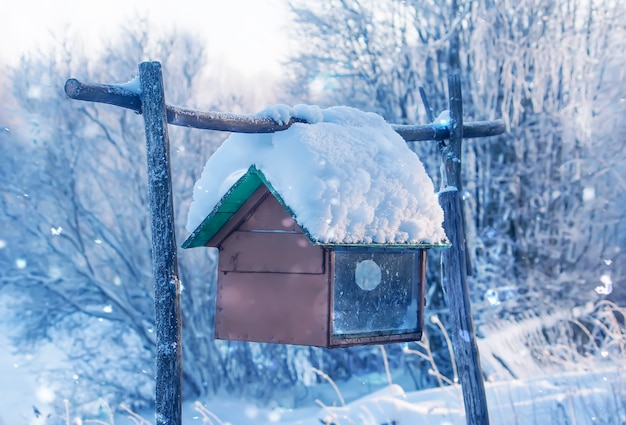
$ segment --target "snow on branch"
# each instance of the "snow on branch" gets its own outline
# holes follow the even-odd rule
[[[309,122],[301,117],[281,117],[277,120],[272,116],[237,114],[217,112],[205,112],[166,104],[166,110],[168,123],[173,125],[203,129],[241,133],[270,133],[285,130],[296,122]],[[65,93],[72,99],[105,103],[129,109],[142,114],[142,108],[139,91],[132,82],[121,85],[114,85],[91,83],[83,83],[75,79],[68,79],[65,85]],[[448,139],[450,134],[448,123],[435,123],[424,125],[391,125],[394,130],[403,137],[405,141],[423,141]],[[470,138],[494,136],[504,133],[505,127],[503,120],[481,121],[463,124],[463,138]]]

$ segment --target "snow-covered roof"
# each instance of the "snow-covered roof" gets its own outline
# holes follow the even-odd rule
[[[193,199],[188,216],[187,231],[196,234],[205,219],[218,211],[227,194],[240,179],[252,170],[258,170],[264,181],[290,212],[314,244],[378,244],[435,245],[448,243],[442,226],[443,213],[436,196],[433,184],[416,154],[408,148],[405,141],[378,115],[343,106],[321,109],[317,106],[301,105],[292,108],[281,105],[266,108],[258,114],[286,123],[293,117],[304,119],[309,123],[296,123],[284,131],[266,134],[232,134],[209,159],[205,166],[201,177],[194,186]]]

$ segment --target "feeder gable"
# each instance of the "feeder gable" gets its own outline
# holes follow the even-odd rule
[[[249,211],[254,211],[270,192],[275,192],[261,171],[252,165],[245,174],[231,187],[198,227],[194,230],[183,244],[182,248],[190,248],[204,246],[217,247],[225,238],[231,232],[249,218]],[[272,219],[272,216],[265,216],[265,222],[257,222],[262,226],[267,226]],[[253,225],[249,223],[246,230],[250,230]],[[265,191],[258,191],[260,187],[265,187]]]
[[[223,272],[320,274],[324,273],[324,255],[322,247],[313,245],[295,221],[286,211],[265,185],[261,185],[246,204],[244,204],[239,212],[233,216],[232,224],[222,229],[207,245],[220,247],[219,270]]]

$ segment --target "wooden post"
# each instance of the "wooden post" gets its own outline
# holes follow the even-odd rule
[[[144,118],[147,149],[147,166],[149,185],[149,197],[151,217],[152,245],[154,284],[156,339],[156,425],[182,425],[182,326],[180,304],[180,282],[178,276],[170,164],[169,142],[161,65],[157,62],[143,62],[139,66],[142,111]]]
[[[465,247],[465,237],[460,195],[462,187],[461,182],[461,152],[463,132],[461,81],[459,75],[453,75],[448,78],[450,110],[450,139],[448,144],[440,142],[443,165],[443,189],[440,193],[439,200],[444,212],[444,228],[452,245],[450,249],[443,250],[442,259],[443,287],[451,314],[453,327],[453,345],[464,402],[467,425],[488,425],[489,421],[485,390],[470,306]]]

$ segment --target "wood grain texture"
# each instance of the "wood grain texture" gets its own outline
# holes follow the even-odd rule
[[[460,193],[461,186],[462,118],[463,113],[460,77],[452,74],[449,78],[449,88],[451,127],[450,144],[440,143],[443,165],[445,188],[439,195],[440,204],[444,212],[444,228],[452,245],[449,249],[443,250],[442,260],[443,287],[451,315],[453,328],[452,339],[463,396],[467,425],[489,425],[489,420],[485,389],[471,311],[467,278],[466,249]]]
[[[278,123],[269,118],[252,115],[195,110],[171,105],[165,105],[167,122],[172,125],[211,130],[244,133],[271,133],[288,129],[292,124],[307,122],[301,119],[293,118],[285,123]],[[115,85],[84,83],[76,79],[68,79],[65,85],[65,93],[72,99],[105,103],[133,110],[142,114],[142,106],[140,94],[122,85]],[[392,128],[408,142],[442,140],[450,138],[450,130],[447,124],[401,125],[392,124]],[[479,121],[465,124],[463,128],[464,137],[471,138],[494,136],[504,133],[505,127],[503,120]]]
[[[156,356],[156,397],[155,401],[157,425],[182,425],[182,325],[180,305],[180,282],[178,277],[177,256],[177,248],[175,239],[173,202],[171,184],[170,159],[169,144],[161,67],[158,62],[144,62],[139,65],[142,101],[146,136],[152,241],[152,246],[155,299],[155,321],[157,345]]]

